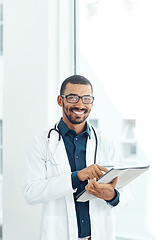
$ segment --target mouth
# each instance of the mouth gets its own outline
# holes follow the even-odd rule
[[[69,110],[71,111],[76,115],[80,116],[87,112],[87,110],[86,109],[72,108]]]

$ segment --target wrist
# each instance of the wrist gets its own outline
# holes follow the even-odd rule
[[[113,192],[109,198],[105,199],[107,202],[111,202],[117,197],[117,193],[114,188]]]
[[[81,183],[78,177],[78,176],[77,172],[78,173],[76,170],[74,173],[73,171],[71,175],[72,183],[72,188],[75,189],[79,187]]]
[[[114,189],[116,194],[114,199],[113,199],[110,201],[106,201],[106,203],[114,207],[114,206],[118,205],[118,204],[120,200],[120,194],[118,190]]]
[[[79,180],[80,182],[81,180],[81,182],[85,180],[84,178],[83,180],[83,175],[81,170],[79,171],[77,171],[77,176]]]

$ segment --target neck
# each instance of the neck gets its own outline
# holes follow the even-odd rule
[[[63,121],[68,127],[69,128],[73,130],[77,133],[77,135],[81,133],[85,130],[86,121],[82,122],[84,123],[76,124],[72,124],[71,122],[67,121],[66,122],[64,118],[62,118]]]

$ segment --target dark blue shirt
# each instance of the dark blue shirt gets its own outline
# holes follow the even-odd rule
[[[58,125],[59,130],[62,136],[65,146],[68,158],[72,173],[71,176],[73,189],[77,189],[77,190],[74,194],[75,205],[77,218],[78,232],[78,237],[81,238],[91,235],[90,221],[89,210],[89,201],[85,202],[77,202],[76,200],[76,196],[84,189],[88,182],[87,180],[82,182],[78,180],[77,172],[80,170],[84,169],[86,166],[86,149],[87,139],[91,137],[90,133],[90,129],[87,123],[86,124],[85,131],[78,135],[77,134],[74,130],[68,128],[66,124],[64,123],[62,119],[61,119]],[[115,199],[112,200],[114,201],[110,201],[110,204],[114,206],[118,204],[119,200],[119,194],[117,190]]]

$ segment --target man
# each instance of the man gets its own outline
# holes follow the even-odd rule
[[[119,191],[116,190],[116,185],[118,178],[114,179],[112,183],[108,184],[99,184],[96,180],[103,175],[103,173],[109,171],[103,166],[117,165],[121,165],[121,160],[112,141],[104,137],[98,129],[93,129],[86,120],[90,113],[92,108],[94,99],[92,86],[89,80],[79,75],[75,75],[66,79],[62,84],[60,94],[57,99],[58,104],[62,109],[62,117],[59,122],[52,131],[44,131],[35,138],[29,149],[27,157],[27,171],[24,182],[24,194],[28,203],[33,204],[43,203],[43,210],[41,234],[41,240],[76,240],[81,239],[104,240],[114,240],[115,238],[112,214],[112,208],[118,205],[123,198],[126,200],[130,193],[125,194],[125,190]],[[77,202],[77,195],[84,189],[96,197],[89,201],[81,202]],[[95,152],[95,148],[97,148],[96,161],[94,165]],[[97,138],[98,145],[95,143]]]

